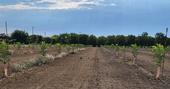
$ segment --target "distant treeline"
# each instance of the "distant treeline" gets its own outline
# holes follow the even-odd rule
[[[11,44],[15,44],[13,43],[19,42],[23,44],[38,44],[42,42],[43,41],[50,44],[54,44],[58,43],[65,44],[80,44],[97,46],[102,45],[106,45],[117,44],[121,46],[130,46],[132,44],[137,44],[139,46],[151,46],[156,44],[169,45],[170,45],[170,38],[167,38],[164,33],[157,33],[156,32],[155,37],[149,36],[147,32],[144,32],[140,35],[139,36],[131,35],[126,36],[122,35],[117,35],[101,36],[97,37],[94,35],[81,34],[71,33],[65,33],[58,35],[54,35],[51,37],[44,37],[40,35],[30,35],[26,32],[18,30],[16,30],[9,36],[8,36],[4,34],[0,34],[0,40],[7,40],[5,41]]]

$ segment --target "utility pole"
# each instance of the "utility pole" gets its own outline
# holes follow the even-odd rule
[[[166,37],[167,39],[168,31],[168,26],[166,29]]]
[[[6,25],[8,25],[6,20],[5,25],[5,32],[7,37],[8,35],[8,26]]]
[[[34,35],[34,27],[32,25],[32,35]]]

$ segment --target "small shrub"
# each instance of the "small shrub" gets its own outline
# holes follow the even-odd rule
[[[46,64],[50,61],[48,59],[44,57],[41,57],[36,60],[35,59],[35,64],[33,65],[38,66],[45,64]]]
[[[17,50],[20,50],[21,48],[21,43],[19,42],[16,43]]]
[[[47,52],[47,46],[45,42],[42,42],[40,46],[40,52],[42,56],[45,56]]]
[[[116,57],[120,57],[119,56],[120,47],[119,47],[117,43],[114,47],[116,55]]]
[[[56,47],[59,53],[63,52],[62,51],[62,46],[59,42],[58,44],[57,42]]]
[[[9,52],[9,47],[7,43],[3,42],[1,43],[0,44],[0,62],[1,62],[5,65],[4,70],[4,76],[7,77],[8,75],[8,69],[10,58],[8,57],[12,54]]]
[[[156,61],[157,69],[156,79],[159,79],[160,77],[160,73],[161,75],[160,70],[161,72],[161,68],[163,65],[162,64],[165,59],[166,50],[163,45],[157,44],[157,45],[152,47],[152,50],[154,54],[156,60],[154,61]]]
[[[133,57],[133,63],[134,65],[137,59],[138,52],[139,48],[136,44],[133,44],[131,45]]]
[[[36,66],[40,66],[46,64],[48,64],[50,61],[51,60],[44,57],[38,57],[38,58],[30,60],[26,62],[19,64],[15,64],[11,65],[12,71],[15,72],[21,72],[22,70],[29,69],[32,67]]]

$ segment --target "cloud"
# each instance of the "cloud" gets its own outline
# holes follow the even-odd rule
[[[96,6],[116,6],[116,4],[114,3],[106,3],[105,0],[33,0],[35,1],[26,2],[22,2],[14,4],[6,5],[0,5],[0,9],[13,9],[18,10],[33,9],[44,9],[51,10],[66,9],[91,9]]]

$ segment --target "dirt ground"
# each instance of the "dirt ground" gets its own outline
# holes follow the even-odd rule
[[[65,57],[58,59],[51,63],[40,67],[35,67],[30,70],[26,71],[23,73],[19,73],[12,77],[4,80],[0,81],[0,89],[170,89],[170,80],[166,80],[165,82],[161,81],[155,80],[142,73],[136,66],[129,65],[123,62],[123,60],[115,57],[114,53],[107,49],[103,48],[88,48],[88,49],[75,54],[71,54]],[[170,71],[169,73],[167,69],[166,73],[170,75]]]

